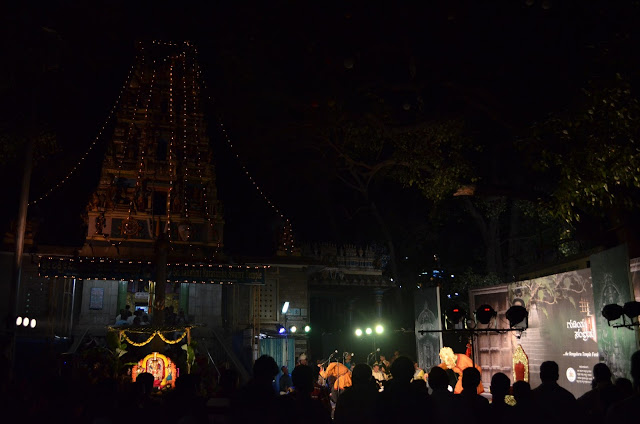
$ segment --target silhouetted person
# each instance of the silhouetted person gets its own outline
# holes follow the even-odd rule
[[[289,392],[293,385],[291,376],[290,375],[287,367],[286,365],[281,367],[282,374],[279,379],[279,390],[280,394],[285,394]]]
[[[490,412],[489,405],[489,401],[485,398],[477,393],[477,389],[481,381],[481,375],[477,368],[473,367],[469,367],[464,369],[462,373],[462,391],[456,399],[458,408],[460,409],[460,413],[463,417],[464,422],[471,423],[484,423],[488,422]]]
[[[431,414],[434,418],[431,422],[438,423],[447,423],[460,421],[458,416],[454,413],[455,409],[455,396],[452,391],[449,391],[449,376],[445,370],[438,366],[433,366],[428,374],[428,384],[432,391],[430,395],[430,402],[432,406],[432,410]]]
[[[274,359],[267,355],[263,355],[255,361],[253,368],[253,378],[244,386],[237,391],[232,399],[232,408],[233,422],[257,422],[262,420],[271,413],[276,396],[276,393],[272,385],[274,378],[278,373],[278,366]]]
[[[413,379],[414,369],[413,361],[405,356],[398,356],[391,365],[391,373],[393,377],[384,387],[384,391],[380,393],[380,400],[377,405],[377,414],[379,422],[390,423],[396,422],[399,423],[424,420],[425,414],[425,408],[429,401],[422,391],[416,386],[411,384],[411,380]]]
[[[132,390],[126,410],[125,415],[135,421],[140,421],[148,419],[155,421],[163,419],[163,415],[162,404],[159,399],[152,397],[153,392],[154,376],[150,373],[146,372],[138,375],[135,382],[131,387]]]
[[[509,393],[511,384],[510,380],[506,374],[499,372],[494,374],[491,380],[490,390],[492,397],[492,401],[490,407],[491,421],[497,424],[505,422],[512,419],[511,415],[512,413],[512,407],[505,403],[505,398]]]
[[[366,364],[358,364],[354,366],[352,373],[352,386],[346,388],[344,392],[339,397],[335,408],[334,417],[335,422],[349,424],[356,422],[374,422],[376,418],[376,401],[378,398],[378,386],[373,380],[371,368]]]
[[[176,380],[174,389],[165,395],[166,401],[166,417],[169,422],[183,422],[207,424],[208,419],[206,405],[206,399],[199,394],[200,384],[200,376],[193,374],[184,374]]]
[[[633,383],[629,379],[622,377],[621,378],[617,378],[615,381],[615,385],[618,389],[621,395],[622,399],[626,399],[628,397],[632,396],[634,392],[633,389]]]
[[[293,391],[283,396],[279,396],[275,403],[275,412],[269,422],[273,424],[331,424],[331,411],[320,400],[312,398],[311,394],[314,388],[314,379],[313,370],[307,365],[297,365],[292,372]]]
[[[576,399],[569,391],[558,385],[559,373],[558,363],[552,361],[544,361],[540,367],[540,378],[542,383],[532,391],[534,401],[536,405],[536,410],[539,411],[542,422],[549,423],[566,423],[571,419],[575,419],[575,415],[578,411],[576,407]]]
[[[587,417],[587,423],[594,424],[602,423],[609,407],[613,404],[623,399],[622,395],[618,388],[612,383],[612,374],[608,366],[603,363],[594,364],[593,372],[595,387],[577,399],[578,408]]]
[[[605,422],[608,424],[622,424],[637,421],[640,416],[640,350],[634,353],[631,357],[631,375],[633,382],[634,391],[633,395],[611,406],[606,415]]]
[[[219,383],[211,397],[207,402],[208,413],[213,422],[219,424],[232,423],[231,400],[235,393],[238,385],[238,375],[234,370],[222,368],[220,371]]]
[[[517,419],[520,424],[537,424],[540,422],[537,418],[538,414],[533,402],[533,397],[530,385],[527,381],[515,381],[512,388],[514,398],[516,403],[512,410],[512,416]]]

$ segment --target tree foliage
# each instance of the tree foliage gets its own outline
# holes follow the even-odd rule
[[[534,154],[533,169],[540,178],[542,190],[549,194],[548,204],[550,213],[569,222],[579,221],[583,215],[605,216],[612,210],[631,210],[637,207],[640,184],[640,147],[637,140],[640,130],[640,106],[629,82],[618,74],[612,82],[592,83],[584,90],[576,106],[570,110],[552,116],[546,121],[534,128],[533,136],[524,147]]]

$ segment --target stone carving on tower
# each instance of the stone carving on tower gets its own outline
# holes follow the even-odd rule
[[[187,259],[209,260],[222,253],[224,223],[221,204],[217,197],[216,181],[207,129],[202,110],[202,87],[195,47],[188,43],[176,44],[152,42],[138,45],[138,55],[129,81],[123,91],[115,117],[113,135],[108,141],[98,186],[89,199],[85,216],[87,227],[86,243],[81,253],[90,256],[152,257],[154,242],[163,237],[171,243],[170,257]]]

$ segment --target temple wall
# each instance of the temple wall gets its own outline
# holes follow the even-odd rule
[[[84,280],[82,288],[81,307],[80,317],[78,327],[84,329],[88,327],[95,327],[97,331],[107,332],[105,326],[115,324],[115,319],[118,314],[118,282],[110,280]]]
[[[218,327],[222,325],[222,285],[214,284],[191,284],[189,287],[189,293],[188,314],[191,322],[206,324],[209,327]]]

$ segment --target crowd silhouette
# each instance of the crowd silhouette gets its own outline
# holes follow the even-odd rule
[[[330,401],[329,388],[320,384],[317,370],[304,363],[295,366],[290,375],[291,386],[282,392],[275,379],[282,369],[273,358],[265,355],[255,360],[251,380],[240,386],[238,374],[231,369],[222,368],[214,384],[204,381],[207,377],[197,374],[181,374],[173,390],[158,391],[152,374],[143,373],[133,382],[125,376],[113,377],[99,367],[89,367],[85,375],[63,375],[59,368],[39,369],[38,378],[12,380],[4,368],[0,380],[2,391],[0,398],[5,417],[13,417],[27,423],[55,422],[104,424],[125,422],[174,423],[274,423],[283,424],[306,423],[378,423],[383,424],[416,422],[458,424],[534,424],[576,423],[593,424],[626,424],[640,419],[640,350],[631,356],[631,381],[624,378],[614,379],[608,366],[602,362],[594,365],[592,389],[578,398],[558,384],[559,374],[558,364],[548,360],[540,366],[540,386],[533,388],[525,381],[512,382],[504,373],[495,373],[491,380],[489,393],[478,394],[476,389],[480,383],[481,373],[474,367],[465,369],[462,374],[462,394],[452,394],[448,373],[438,365],[429,370],[426,379],[414,379],[414,362],[406,356],[395,357],[389,368],[391,377],[381,390],[372,375],[372,368],[366,364],[354,364],[352,371],[352,384],[341,392],[336,403]]]

